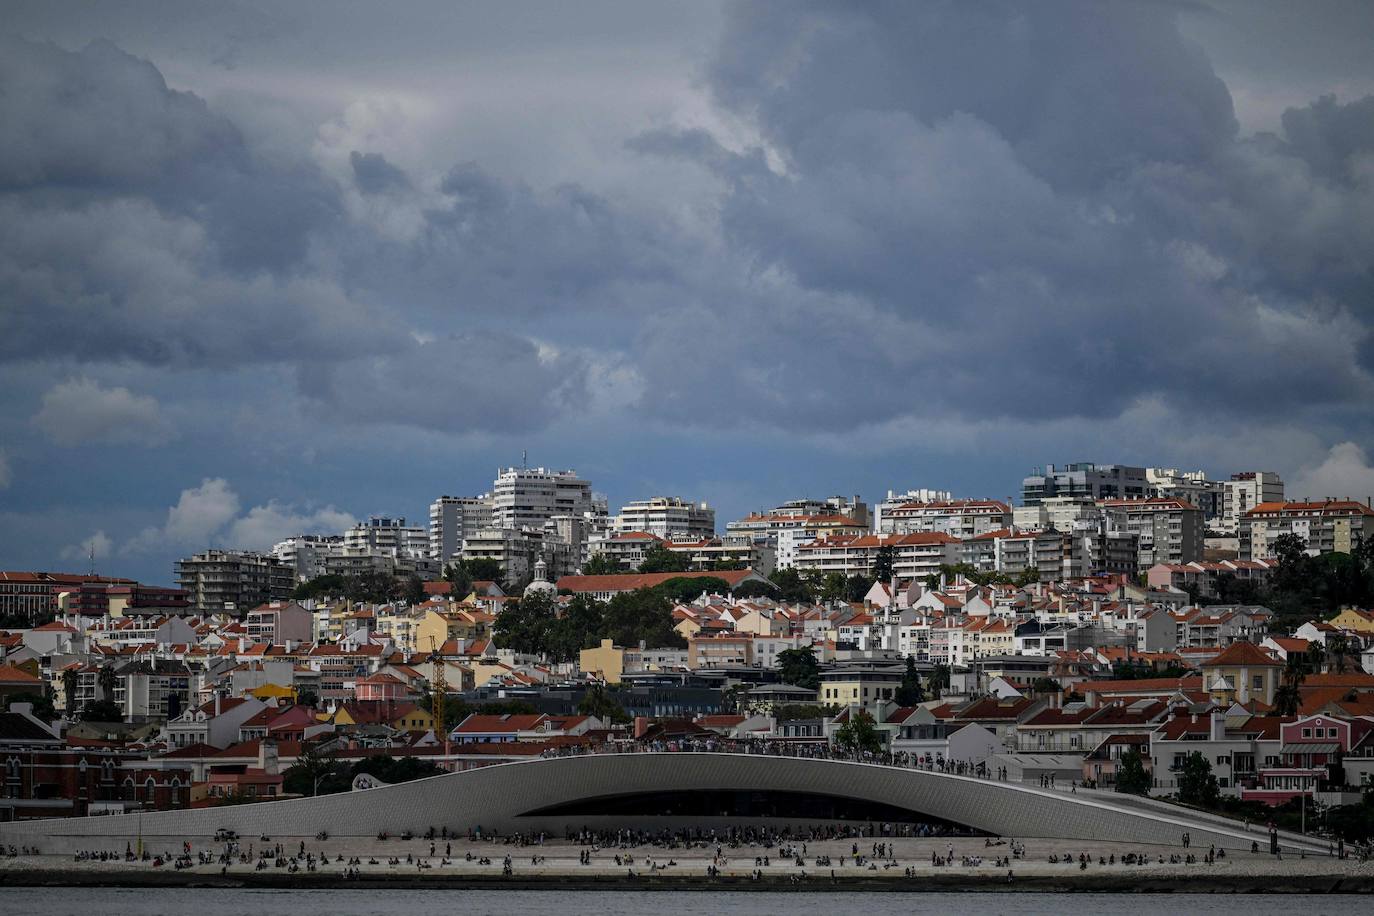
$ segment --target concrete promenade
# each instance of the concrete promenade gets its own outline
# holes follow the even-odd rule
[[[242,837],[312,838],[323,830],[336,837],[374,838],[381,832],[423,834],[431,828],[461,835],[478,826],[490,833],[562,836],[581,827],[654,829],[741,824],[741,819],[671,819],[646,814],[635,818],[538,813],[565,803],[663,791],[784,791],[882,803],[998,836],[1053,838],[1091,845],[1119,843],[1172,847],[1190,833],[1193,848],[1249,849],[1252,842],[1267,845],[1267,835],[1217,817],[1158,805],[1133,805],[1101,792],[1068,792],[888,764],[743,753],[701,752],[584,754],[504,763],[402,784],[331,796],[201,809],[0,824],[0,844],[33,845],[54,853],[123,845],[140,837],[177,848],[184,840],[203,847],[219,828],[234,830]],[[1280,838],[1287,853],[1326,854],[1327,843],[1286,834]],[[776,831],[809,825],[780,818],[763,821]]]

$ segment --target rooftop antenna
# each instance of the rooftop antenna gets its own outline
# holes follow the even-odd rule
[[[90,567],[90,576],[93,578],[96,574],[94,546],[93,540],[88,546],[88,550]]]
[[[528,469],[527,456],[527,450],[522,450],[522,469]]]

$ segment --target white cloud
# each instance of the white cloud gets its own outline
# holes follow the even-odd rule
[[[265,550],[286,537],[306,533],[337,533],[356,524],[357,518],[330,505],[313,512],[303,513],[288,505],[283,505],[274,500],[264,505],[253,507],[242,517],[235,520],[226,531],[225,542],[233,546],[248,549]]]
[[[1326,497],[1341,498],[1345,497],[1361,500],[1374,495],[1374,469],[1364,448],[1354,442],[1349,441],[1333,445],[1321,464],[1301,470],[1286,487],[1287,497],[1299,499],[1307,498],[1320,499]]]
[[[4,450],[0,448],[0,490],[5,489],[9,487],[13,479],[12,470],[6,454]]]
[[[163,547],[196,546],[203,547],[237,515],[240,507],[239,498],[224,478],[207,478],[197,487],[183,490],[176,505],[168,510],[167,522],[161,527],[148,527],[125,546],[126,552],[137,553],[150,551]]]
[[[240,516],[241,499],[224,478],[208,478],[200,486],[183,490],[176,505],[168,510],[167,520],[163,526],[146,528],[124,546],[125,553],[144,553],[159,550],[199,550],[212,546],[264,550],[285,537],[303,533],[336,533],[357,523],[355,516],[331,506],[310,510],[272,500],[265,504],[252,507]]]
[[[102,530],[98,530],[89,537],[80,543],[63,548],[61,552],[62,558],[70,562],[80,562],[92,557],[97,560],[110,556],[113,540]]]
[[[93,442],[154,446],[165,443],[172,436],[172,429],[154,398],[135,394],[125,387],[103,388],[93,379],[81,378],[64,381],[51,389],[42,397],[42,406],[32,421],[52,441],[64,447]]]

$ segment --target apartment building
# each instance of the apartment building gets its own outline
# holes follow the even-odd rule
[[[613,519],[611,529],[616,533],[645,532],[667,540],[700,540],[715,537],[715,511],[706,502],[692,503],[678,497],[658,496],[627,503]]]
[[[472,497],[441,496],[431,504],[429,514],[429,555],[442,563],[449,561],[461,552],[463,541],[480,530],[492,526],[494,514],[492,498],[490,493]]]
[[[957,563],[960,555],[960,543],[958,539],[942,532],[923,532],[901,535],[834,535],[798,546],[794,565],[798,570],[825,574],[836,572],[846,575],[869,575],[877,563],[879,549],[891,548],[893,556],[893,575],[902,580],[916,579],[923,580],[930,575],[939,575],[941,565]]]
[[[394,557],[423,557],[429,554],[429,534],[424,527],[407,526],[405,517],[392,518],[372,515],[367,521],[347,530],[343,537],[343,548],[353,551],[364,551]]]
[[[964,539],[960,546],[961,560],[982,572],[997,572],[1015,576],[1030,568],[1036,568],[1040,581],[1053,581],[1062,575],[1064,547],[1064,537],[1056,530],[1032,531],[1018,531],[1013,528],[1003,528]]]
[[[545,523],[555,516],[579,517],[598,512],[605,514],[603,501],[594,497],[590,482],[579,477],[574,470],[552,470],[544,468],[510,468],[499,469],[491,491],[493,529],[543,529]]]
[[[1201,509],[1179,499],[1152,497],[1141,499],[1104,499],[1099,503],[1107,512],[1110,526],[1116,530],[1123,530],[1138,537],[1138,566],[1147,569],[1157,563],[1181,564],[1201,560],[1204,546],[1204,524]]]
[[[1244,515],[1260,504],[1281,503],[1285,497],[1283,482],[1277,473],[1270,471],[1252,471],[1233,474],[1229,480],[1224,482],[1224,487],[1222,515],[1218,527],[1229,532],[1239,532]]]
[[[1028,506],[1038,505],[1044,499],[1057,496],[1086,497],[1096,500],[1113,499],[1141,499],[1150,495],[1151,487],[1145,468],[1110,464],[1101,465],[1083,462],[1061,466],[1049,465],[1043,469],[1037,468],[1022,481],[1022,504]]]
[[[894,509],[914,503],[927,503],[949,501],[953,499],[952,491],[921,488],[911,489],[901,494],[889,489],[886,498],[875,504],[872,513],[872,529],[875,533],[884,534],[892,533],[890,513]]]
[[[904,534],[922,532],[942,532],[961,539],[966,539],[1008,528],[1013,520],[1011,508],[1005,503],[994,500],[961,499],[908,504],[892,509],[887,514],[888,526],[893,534]]]
[[[1374,509],[1364,503],[1345,499],[1303,502],[1268,502],[1257,505],[1242,516],[1239,533],[1240,558],[1244,560],[1274,559],[1273,543],[1283,534],[1295,534],[1304,541],[1310,554],[1337,552],[1349,553],[1367,538],[1374,537]]]
[[[1151,486],[1151,496],[1176,499],[1192,504],[1199,508],[1208,522],[1219,520],[1224,512],[1226,482],[1208,479],[1204,470],[1184,471],[1174,468],[1146,468],[1146,476]]]
[[[274,556],[245,551],[211,549],[176,562],[177,584],[187,592],[190,607],[199,613],[240,612],[264,603],[288,598],[295,584],[293,570]]]
[[[297,581],[306,581],[325,574],[327,570],[327,560],[332,556],[338,556],[343,548],[344,539],[342,535],[319,535],[305,534],[288,538],[274,545],[271,554],[292,570]]]

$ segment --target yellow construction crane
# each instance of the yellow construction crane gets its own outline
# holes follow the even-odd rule
[[[442,731],[445,757],[449,754],[449,737],[445,722],[445,702],[447,689],[445,664],[436,644],[436,637],[429,636],[431,651],[429,657],[432,671],[431,682],[431,711],[437,730]]]

